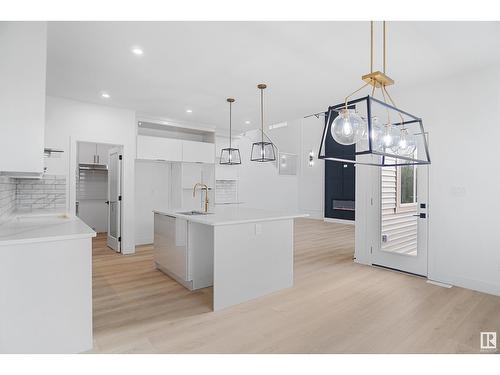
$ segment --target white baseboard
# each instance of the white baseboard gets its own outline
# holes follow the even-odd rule
[[[355,221],[353,220],[334,219],[332,218],[324,218],[325,223],[326,222],[342,224],[353,225],[355,225]]]
[[[452,288],[453,286],[453,285],[436,281],[427,279],[427,283],[438,286],[446,288]]]

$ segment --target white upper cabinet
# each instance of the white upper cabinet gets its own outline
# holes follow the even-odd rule
[[[137,140],[137,158],[140,159],[174,161],[182,161],[182,141],[178,139],[174,139],[159,137],[138,135]]]
[[[78,162],[81,164],[92,164],[96,163],[96,144],[93,143],[81,142],[78,145]]]
[[[0,172],[11,172],[25,174],[42,174],[43,166],[46,88],[46,69],[47,31],[45,22],[1,22],[0,27],[0,45],[2,51],[0,61],[0,113],[2,122],[0,140]]]
[[[215,145],[212,143],[189,141],[184,140],[183,143],[182,160],[185,162],[193,162],[210,163],[214,163],[215,155]]]
[[[100,144],[85,142],[79,142],[78,147],[78,162],[81,164],[101,164],[108,165],[108,150],[113,146],[106,144]]]
[[[113,146],[106,144],[97,144],[96,151],[97,163],[100,164],[108,165],[109,154],[108,150],[109,151]]]
[[[213,143],[201,142],[170,138],[150,136],[138,135],[137,140],[137,159],[156,160],[203,163],[214,163],[214,156],[215,148]]]

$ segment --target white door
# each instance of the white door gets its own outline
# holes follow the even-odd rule
[[[121,207],[122,199],[121,188],[122,166],[122,158],[121,147],[110,148],[108,152],[108,203],[108,221],[107,244],[108,246],[118,252],[121,252]]]
[[[384,167],[379,169],[380,173],[380,200],[378,240],[372,251],[372,264],[424,276],[427,276],[428,218],[428,175],[429,171],[427,164],[418,166]]]

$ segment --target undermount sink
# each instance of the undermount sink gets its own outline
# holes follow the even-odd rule
[[[205,212],[193,210],[192,211],[180,212],[178,212],[178,214],[187,215],[203,215],[212,214],[209,212]]]

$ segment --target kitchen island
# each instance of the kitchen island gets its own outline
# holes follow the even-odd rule
[[[156,267],[191,290],[213,286],[213,309],[218,310],[286,288],[293,286],[293,250],[294,246],[293,229],[293,218],[306,217],[306,214],[290,213],[238,207],[217,207],[209,214],[188,212],[181,210],[154,211],[154,255]]]

